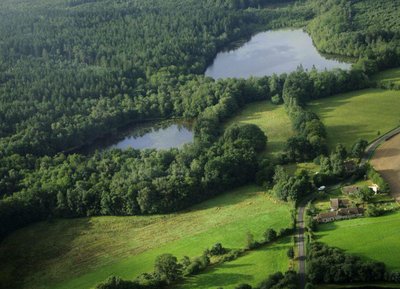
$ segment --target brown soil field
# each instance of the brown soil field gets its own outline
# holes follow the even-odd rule
[[[371,161],[371,163],[374,167],[383,177],[389,184],[391,189],[392,196],[398,201],[400,201],[400,133],[388,140],[379,147],[376,151]]]

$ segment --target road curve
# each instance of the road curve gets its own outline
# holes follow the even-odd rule
[[[383,143],[394,136],[400,133],[400,127],[398,127],[394,129],[378,138],[368,145],[368,146],[365,151],[364,156],[362,159],[361,164],[364,164],[370,160],[374,153],[377,148]]]
[[[305,289],[306,279],[305,265],[306,259],[305,240],[304,235],[305,229],[304,218],[304,214],[307,202],[301,202],[303,203],[299,205],[297,219],[297,232],[296,241],[298,248],[299,273],[299,288],[301,289]]]

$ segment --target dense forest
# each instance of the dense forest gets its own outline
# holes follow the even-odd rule
[[[383,23],[369,22],[370,7],[385,9],[382,5],[366,6],[363,1],[315,0],[290,2],[288,6],[272,8],[283,1],[264,0],[211,0],[93,1],[59,1],[36,1],[28,5],[22,1],[3,1],[0,5],[0,141],[0,238],[17,228],[35,221],[55,217],[146,214],[175,211],[228,189],[254,180],[277,163],[306,160],[327,153],[325,128],[317,116],[307,111],[308,100],[368,86],[368,75],[379,69],[399,64],[398,26],[395,20]],[[231,42],[250,35],[256,31],[290,26],[306,27],[320,51],[358,57],[358,61],[350,71],[339,70],[320,72],[299,70],[288,75],[244,79],[214,80],[201,75],[217,52]],[[86,155],[65,155],[60,152],[85,144],[126,123],[149,119],[171,117],[195,119],[195,141],[181,150],[157,151],[117,150]],[[255,126],[234,126],[222,132],[221,123],[246,104],[258,100],[272,100],[275,104],[284,103],[297,134],[289,140],[284,154],[277,160],[258,161],[256,154],[264,149],[266,136]],[[396,1],[388,1],[394,10],[398,8]],[[273,175],[269,174],[264,181],[272,182]]]

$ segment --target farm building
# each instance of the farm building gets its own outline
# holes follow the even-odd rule
[[[341,208],[347,208],[349,205],[349,200],[343,199],[339,199],[335,198],[337,199],[331,199],[330,202],[331,211],[335,211]]]
[[[336,211],[332,212],[321,213],[319,214],[314,218],[317,222],[321,223],[325,223],[332,222],[338,220],[350,219],[360,217],[363,215],[363,209],[361,208],[353,207],[351,208],[341,208]]]

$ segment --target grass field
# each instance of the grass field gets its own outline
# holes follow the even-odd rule
[[[385,216],[374,218],[363,218],[320,225],[317,234],[318,240],[331,246],[337,247],[346,250],[346,252],[358,255],[365,259],[384,262],[387,266],[389,270],[400,270],[400,245],[399,241],[400,237],[400,212],[396,212]]]
[[[283,105],[278,106],[266,101],[261,102],[258,102],[247,105],[242,111],[228,122],[227,122],[226,126],[235,123],[239,123],[254,124],[260,127],[268,137],[267,150],[266,155],[275,155],[283,150],[286,140],[290,137],[294,135],[290,120],[285,110]]]
[[[400,116],[398,108],[400,107],[400,92],[398,91],[375,89],[367,89],[339,95],[315,101],[310,104],[310,109],[319,115],[326,127],[328,136],[327,140],[330,148],[334,148],[337,143],[341,143],[350,148],[355,141],[360,138],[370,141],[378,137],[378,133],[383,134],[400,125]]]
[[[6,239],[0,246],[0,283],[10,283],[12,288],[16,288],[15,280],[22,281],[21,288],[38,289],[50,288],[55,289],[86,289],[114,274],[127,278],[133,278],[141,273],[152,271],[154,260],[157,255],[168,252],[180,258],[186,255],[191,257],[201,255],[204,249],[218,242],[229,248],[244,248],[247,230],[260,239],[264,230],[269,227],[277,229],[289,226],[291,205],[273,200],[254,186],[248,186],[220,196],[196,206],[185,212],[169,215],[125,217],[101,217],[70,220],[56,220],[50,223],[40,223],[18,231]],[[268,264],[259,264],[259,266],[268,266]]]
[[[289,260],[287,256],[287,251],[293,244],[290,237],[270,246],[266,246],[258,250],[253,251],[242,257],[236,260],[218,265],[211,268],[202,274],[191,277],[183,286],[177,287],[180,289],[190,289],[194,288],[201,289],[215,289],[223,287],[225,289],[232,289],[240,283],[246,283],[255,286],[268,277],[269,275],[278,271],[284,272],[289,269]]]
[[[400,85],[400,68],[396,68],[392,69],[386,70],[375,75],[373,78],[374,81],[380,82],[384,84],[391,83],[398,85]]]

